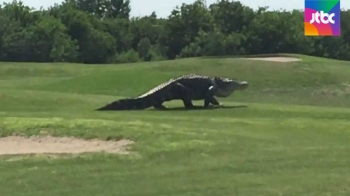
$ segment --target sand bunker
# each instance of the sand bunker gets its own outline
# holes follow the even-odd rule
[[[253,60],[267,61],[278,62],[290,62],[301,61],[301,59],[292,57],[265,57],[261,58],[246,58],[244,59]]]
[[[127,146],[134,142],[128,140],[112,141],[104,141],[95,139],[91,140],[85,140],[74,138],[69,137],[65,137],[37,136],[28,137],[28,138],[16,136],[11,136],[7,137],[0,138],[0,155],[8,155],[31,154],[77,154],[89,152],[103,152],[121,154],[128,154]]]

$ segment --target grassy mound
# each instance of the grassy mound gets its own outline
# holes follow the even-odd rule
[[[118,139],[129,139],[135,142],[132,149],[140,156],[120,156],[104,154],[92,154],[69,159],[59,159],[51,160],[44,157],[31,157],[10,163],[8,158],[1,158],[0,167],[0,192],[4,195],[47,195],[143,195],[287,195],[341,195],[349,192],[350,174],[349,164],[350,90],[350,63],[297,55],[302,61],[283,64],[276,62],[254,61],[227,57],[217,58],[194,58],[169,61],[115,65],[43,64],[20,64],[12,63],[0,64],[0,132],[1,136],[12,135],[35,135],[72,136],[85,138]],[[96,112],[95,109],[119,98],[139,95],[156,85],[170,78],[189,73],[203,74],[213,76],[225,76],[247,81],[251,84],[247,91],[236,92],[229,98],[219,100],[230,107],[225,109],[185,111],[181,102],[174,101],[164,104],[174,109],[167,111],[158,111],[151,109],[143,111],[117,112]],[[203,105],[202,100],[194,104]]]

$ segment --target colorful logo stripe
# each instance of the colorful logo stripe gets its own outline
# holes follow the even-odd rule
[[[340,36],[340,0],[305,0],[304,17],[304,34],[307,36]]]

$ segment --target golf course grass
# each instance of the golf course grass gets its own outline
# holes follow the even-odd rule
[[[79,156],[13,155],[0,156],[0,196],[36,196],[40,195],[51,196],[73,195],[78,196],[212,196],[216,195],[231,196],[324,196],[329,195],[344,196],[350,193],[350,62],[339,61],[299,55],[295,55],[303,60],[295,62],[285,63],[232,58],[193,58],[168,61],[110,65],[93,65],[50,63],[0,63],[0,133],[2,137],[13,135],[29,136],[34,135],[69,136],[88,139],[114,140],[127,139],[134,142],[129,148],[130,154],[86,153]],[[226,107],[197,110],[184,110],[182,102],[174,101],[165,103],[169,110],[159,111],[152,108],[141,111],[93,111],[98,108],[119,98],[136,96],[171,78],[190,73],[227,77],[248,81],[250,85],[247,90],[234,92],[229,98],[219,99]],[[203,101],[195,101],[194,105],[203,105]]]

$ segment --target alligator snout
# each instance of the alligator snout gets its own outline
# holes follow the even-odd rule
[[[244,81],[240,82],[240,89],[243,89],[241,90],[248,88],[249,84],[247,81]]]
[[[242,80],[241,85],[245,85],[248,86],[249,85],[247,81],[243,81]]]

